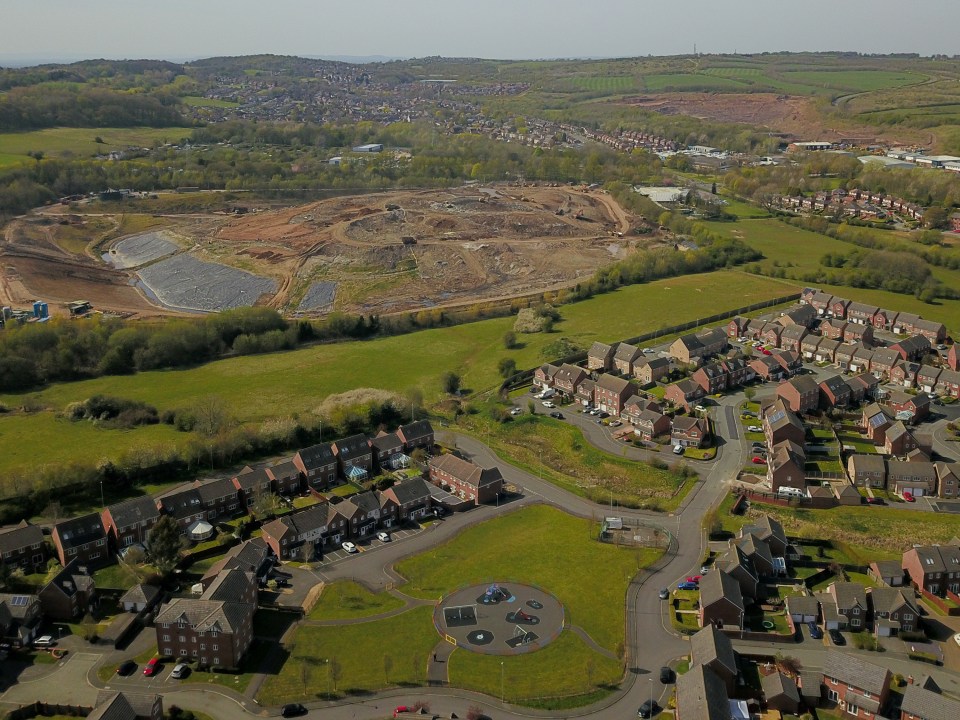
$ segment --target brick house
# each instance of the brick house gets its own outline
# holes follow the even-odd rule
[[[868,662],[857,656],[845,654],[830,649],[824,663],[822,680],[827,700],[836,703],[840,712],[850,716],[874,720],[881,715],[889,699],[891,674],[887,669]]]
[[[702,579],[700,585],[700,599],[699,620],[701,627],[711,624],[722,630],[725,626],[740,627],[745,607],[740,585],[735,579],[722,570],[718,569],[705,575]]]
[[[901,360],[908,361],[917,361],[930,352],[932,345],[927,337],[920,335],[913,335],[889,346],[889,349],[896,351],[900,356]]]
[[[288,497],[299,495],[301,490],[301,475],[299,469],[291,459],[276,464],[266,468],[266,472],[271,480],[273,488],[278,494]]]
[[[949,499],[955,499],[960,493],[960,466],[956,463],[947,463],[938,461],[934,463],[935,468],[938,476],[938,482],[937,493],[939,497]]]
[[[561,365],[554,377],[554,389],[568,398],[573,398],[581,382],[588,377],[587,372],[581,367],[567,363]]]
[[[675,446],[679,445],[683,447],[701,448],[709,438],[709,426],[706,418],[701,418],[682,416],[673,418],[671,430],[671,444]]]
[[[884,452],[888,455],[895,457],[904,457],[920,447],[916,438],[907,428],[902,421],[897,420],[885,431],[882,446]]]
[[[662,410],[661,406],[654,400],[636,395],[632,395],[626,402],[620,415],[620,419],[629,424],[636,425],[642,413],[648,409],[658,413]]]
[[[781,313],[776,322],[785,327],[794,326],[809,327],[816,318],[817,313],[815,309],[809,305],[800,304]]]
[[[805,458],[802,447],[790,441],[784,441],[773,447],[768,458],[766,470],[766,478],[774,493],[779,493],[782,488],[788,487],[803,491],[806,489]]]
[[[914,421],[921,421],[929,415],[931,402],[929,397],[925,395],[911,395],[902,391],[895,390],[890,393],[887,399],[887,405],[892,413],[908,412],[912,413]]]
[[[855,351],[850,361],[848,368],[851,373],[861,373],[868,372],[871,368],[874,351],[867,346],[859,345]]]
[[[660,357],[654,358],[647,358],[645,357],[634,364],[634,375],[643,386],[651,385],[669,374],[670,370],[670,363],[669,359]]]
[[[150,531],[159,519],[160,513],[154,500],[148,496],[143,496],[116,503],[108,506],[101,511],[101,521],[111,547],[116,551],[135,544],[145,545]]]
[[[900,357],[899,353],[888,348],[879,348],[874,351],[870,363],[870,371],[879,379],[884,379],[889,377],[890,372]]]
[[[879,384],[879,382],[876,377],[869,373],[865,372],[844,380],[850,389],[850,402],[854,405],[858,405],[868,398],[873,398],[876,394]]]
[[[430,510],[432,506],[432,497],[427,483],[421,478],[411,478],[389,488],[381,493],[396,504],[398,508],[398,521],[415,520],[425,516]]]
[[[843,408],[849,406],[850,396],[850,388],[841,376],[835,375],[820,382],[819,386],[821,394],[821,406],[825,409],[829,409],[837,407]]]
[[[65,565],[50,581],[43,586],[37,594],[44,617],[49,620],[62,621],[71,621],[82,617],[90,611],[96,600],[96,589],[93,579],[80,570],[81,561],[73,560]]]
[[[759,576],[750,557],[736,544],[731,544],[725,552],[716,559],[715,566],[718,571],[722,571],[738,583],[743,596],[756,599],[759,582]]]
[[[614,352],[614,348],[610,345],[598,342],[594,342],[589,349],[587,359],[587,369],[593,371],[608,372],[612,367]]]
[[[764,381],[779,381],[786,373],[783,367],[777,359],[771,355],[762,355],[751,360],[749,366],[757,376]]]
[[[794,412],[793,413],[782,399],[778,399],[766,409],[763,414],[762,423],[767,444],[771,448],[784,441],[791,441],[803,447],[806,433],[803,424]]]
[[[728,386],[729,374],[720,362],[715,362],[703,365],[691,375],[691,379],[699,385],[703,390],[705,394],[714,394],[725,390]]]
[[[945,357],[945,363],[946,367],[954,371],[960,371],[960,354],[957,349],[957,343],[953,343],[950,347]]]
[[[720,361],[720,365],[724,368],[728,376],[727,387],[732,388],[738,387],[755,379],[755,374],[745,358],[741,357],[729,357]],[[776,358],[777,353],[773,354]]]
[[[808,375],[800,375],[780,384],[777,388],[777,396],[783,399],[791,411],[801,414],[812,412],[818,408],[820,399],[820,387],[814,378]]]
[[[193,523],[206,517],[206,512],[200,494],[194,486],[190,485],[185,487],[181,486],[157,499],[157,506],[162,514],[171,516],[184,533]]]
[[[541,366],[534,371],[533,384],[534,388],[538,388],[545,389],[553,387],[554,377],[559,368],[558,366],[548,363]]]
[[[713,623],[705,625],[690,638],[690,667],[702,666],[714,672],[722,681],[728,695],[732,695],[735,691],[739,671],[736,652],[729,637],[717,628]]]
[[[339,469],[342,476],[347,479],[365,479],[373,469],[373,453],[368,438],[362,434],[357,434],[352,436],[336,440],[332,444],[333,453],[337,456]]]
[[[828,293],[817,291],[812,294],[809,302],[821,316],[831,311],[833,296]]]
[[[632,385],[628,380],[609,374],[603,374],[596,382],[594,404],[603,411],[615,416],[619,416],[627,400],[634,394]]]
[[[780,348],[800,353],[803,341],[809,334],[808,329],[802,325],[792,325],[784,328],[780,338]]]
[[[867,627],[868,623],[868,605],[864,586],[860,583],[848,582],[833,582],[827,588],[826,592],[832,599],[836,606],[837,613],[840,617],[840,629],[845,629],[849,626],[852,631],[857,632]]]
[[[349,531],[349,537],[363,539],[371,535],[382,525],[384,520],[381,516],[382,507],[379,494],[372,491],[367,491],[350,496],[336,506],[337,512],[347,520]],[[388,527],[392,525],[395,518],[389,518]],[[396,508],[395,504],[391,507]]]
[[[451,454],[446,454],[431,459],[429,465],[429,478],[436,485],[450,487],[452,493],[463,499],[471,501],[476,505],[495,501],[503,489],[503,479],[499,469],[495,467],[487,469]]]
[[[931,393],[936,386],[941,370],[935,367],[923,364],[917,373],[916,379],[917,389],[926,393]]]
[[[848,473],[852,483],[859,487],[886,488],[886,462],[882,456],[874,454],[852,454],[847,461]]]
[[[761,687],[766,707],[772,711],[779,711],[781,716],[790,715],[798,715],[801,702],[800,693],[795,679],[777,670],[761,678]]]
[[[307,562],[320,555],[327,548],[336,547],[349,537],[350,530],[347,517],[337,510],[339,506],[324,502],[283,516],[262,526],[262,537],[275,555],[282,560],[297,559]]]
[[[91,513],[59,522],[52,529],[51,538],[60,563],[65,567],[73,560],[77,560],[80,565],[98,567],[109,561],[110,557],[101,517],[98,513]]]
[[[427,452],[431,452],[435,444],[435,433],[430,422],[424,419],[407,424],[400,425],[396,431],[399,437],[403,440],[404,446],[404,450],[408,455],[417,449],[421,449]]]
[[[744,525],[738,533],[741,538],[748,534],[754,535],[766,542],[775,557],[784,557],[789,543],[784,529],[781,523],[768,515],[763,514],[751,525]]]
[[[163,720],[163,711],[162,696],[157,694],[139,694],[106,690],[102,690],[98,692],[95,708],[87,716],[88,720]]]
[[[934,392],[939,395],[956,398],[960,398],[960,372],[947,368],[941,370],[934,388]]]
[[[36,595],[29,595],[9,593],[0,593],[0,638],[14,646],[28,647],[36,635],[43,621],[43,615],[40,603]]]
[[[644,356],[641,350],[636,346],[621,342],[616,346],[613,358],[613,369],[623,375],[628,376],[632,374],[634,363]]]
[[[252,620],[257,601],[257,582],[254,573],[237,570],[228,570],[221,573],[199,598],[177,598],[161,607],[155,619],[158,652],[161,657],[195,660],[200,668],[239,668],[253,638]]]
[[[908,592],[899,587],[880,587],[871,589],[868,594],[873,622],[874,630],[878,636],[889,636],[904,632],[908,633],[917,632],[920,627],[920,612],[914,601],[912,590]]]
[[[706,357],[720,353],[728,347],[726,332],[723,328],[704,329],[697,333],[682,336],[672,343],[669,349],[670,355],[679,362],[686,364],[693,364]]]
[[[919,364],[912,362],[900,360],[896,363],[889,373],[889,380],[891,383],[901,385],[906,388],[910,388],[914,386],[916,382],[916,375],[920,368]]]
[[[47,550],[41,529],[24,520],[15,526],[0,529],[0,555],[3,563],[9,571],[20,568],[27,574],[42,571],[46,565]]]
[[[880,560],[869,563],[868,575],[883,585],[890,587],[899,587],[903,586],[904,572],[900,561],[896,560]]]
[[[804,337],[800,343],[800,351],[802,356],[805,361],[812,361],[815,359],[819,345],[822,340],[821,336],[811,334]]]
[[[839,368],[843,370],[849,370],[858,347],[851,344],[843,343],[838,345],[834,353],[834,364]]]
[[[895,460],[888,460],[887,465],[887,488],[891,491],[901,495],[905,492],[911,493],[914,497],[918,497],[936,494],[938,475],[933,463],[929,462],[914,462]]]
[[[932,343],[943,343],[946,338],[946,329],[944,324],[934,321],[920,319],[913,324],[912,331],[917,333],[925,337]]]
[[[831,301],[830,310],[835,318],[846,319],[847,315],[847,310],[851,301],[837,297],[833,297]]]
[[[337,460],[330,443],[320,443],[298,451],[292,460],[304,477],[309,488],[316,491],[322,491],[338,483]]]
[[[897,316],[897,312],[888,310],[884,308],[879,308],[877,312],[874,316],[873,323],[875,329],[882,330],[891,330]]]
[[[239,492],[231,477],[209,480],[205,482],[195,481],[194,486],[200,498],[207,520],[225,517],[232,517],[242,510]],[[268,493],[270,486],[269,478],[263,470],[259,470],[252,473],[261,474],[267,479]]]
[[[678,382],[665,387],[664,400],[672,404],[676,407],[680,407],[689,411],[692,406],[705,395],[702,387],[690,378],[686,378]]]
[[[248,466],[236,476],[231,479],[234,489],[244,508],[252,507],[256,500],[272,494],[272,483],[270,475],[262,468],[255,470]]]
[[[960,717],[960,703],[939,693],[916,684],[908,684],[904,691],[900,711],[899,720],[953,720]]]
[[[778,573],[774,563],[773,555],[768,544],[756,535],[749,533],[736,540],[736,546],[752,564],[758,578],[775,577]]]
[[[844,335],[845,330],[848,324],[845,320],[833,319],[821,323],[819,328],[821,335],[825,338],[836,340],[842,340]]]
[[[852,323],[862,325],[860,326],[869,325],[872,329],[875,316],[880,309],[878,306],[874,306],[857,302],[851,302],[847,311],[847,319]]]
[[[671,430],[671,419],[657,411],[650,409],[645,409],[640,414],[634,423],[634,433],[644,440],[650,441],[667,433]]]
[[[955,593],[960,593],[960,546],[953,545],[931,546],[916,546],[904,552],[901,563],[903,568],[909,575],[911,583],[915,588],[943,597],[947,589]]]
[[[874,334],[872,325],[860,325],[851,323],[844,329],[843,342],[853,344],[858,343],[870,347],[874,344]]]
[[[736,338],[742,336],[748,325],[750,319],[740,316],[736,316],[728,321],[726,328],[727,336],[730,338]]]
[[[822,338],[818,344],[817,349],[814,355],[814,360],[819,363],[834,363],[836,359],[836,350],[842,345],[840,341],[827,338]]]
[[[370,442],[377,468],[384,470],[394,470],[403,466],[405,456],[404,451],[404,444],[397,432],[388,433],[381,430]]]

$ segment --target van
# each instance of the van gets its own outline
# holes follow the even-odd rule
[[[781,487],[778,491],[777,495],[788,497],[805,497],[805,492],[797,488],[789,487]]]

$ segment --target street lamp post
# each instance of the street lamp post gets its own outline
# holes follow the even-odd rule
[[[500,664],[501,666],[501,704],[504,705],[504,663],[502,660]]]
[[[103,480],[101,477],[100,481],[101,507],[105,507],[104,497]]]
[[[650,695],[650,717],[652,718],[654,713],[653,712],[654,705],[653,702],[653,678],[651,677],[647,680],[649,681]]]

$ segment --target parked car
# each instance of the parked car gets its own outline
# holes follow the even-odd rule
[[[600,411],[598,408],[591,408],[588,412],[589,415],[595,416],[599,415]]]
[[[285,718],[293,717],[307,714],[307,709],[302,704],[296,703],[290,703],[283,706],[281,710],[281,716]]]
[[[698,584],[694,582],[685,581],[678,584],[678,590],[698,590]]]
[[[511,409],[510,414],[514,416],[516,416],[522,413],[522,409],[518,407],[515,407]]]
[[[758,456],[754,456],[752,459],[752,463],[755,464],[766,464],[766,460],[763,458]]]
[[[866,501],[868,504],[875,505],[886,505],[885,501],[882,497],[878,497],[868,497]]]
[[[753,451],[758,452],[765,451],[766,447],[763,443],[757,442],[753,442],[751,448]]]
[[[663,684],[668,684],[672,682],[673,678],[673,670],[668,666],[664,666],[660,668],[660,682]]]
[[[136,662],[132,660],[128,660],[123,662],[117,667],[116,672],[117,676],[129,676],[136,670],[137,666]]]
[[[645,719],[645,720],[651,718],[660,711],[660,709],[655,700],[647,700],[642,704],[638,710],[638,717]]]
[[[688,576],[686,580],[688,581],[686,582],[696,583],[698,584],[701,580],[702,579],[702,575],[695,575],[691,576]]]
[[[813,621],[808,621],[807,625],[811,639],[822,639],[823,633],[819,626]]]
[[[154,657],[146,664],[143,671],[143,675],[148,677],[152,677],[159,671],[161,667],[159,658]]]
[[[696,405],[694,409],[698,412],[706,412],[707,408],[701,404],[702,405]]]
[[[610,414],[604,411],[600,411],[597,416],[602,419],[606,419],[606,418],[610,417]]]
[[[902,494],[903,500],[909,503],[915,502],[915,498],[913,494],[909,491],[904,491]]]
[[[673,447],[673,453],[677,455],[681,455],[684,454],[684,448],[683,446],[678,444]]]
[[[762,347],[759,349],[762,354],[766,356],[771,356],[773,352],[766,348]]]
[[[748,427],[748,431],[751,432],[758,433],[763,432],[763,430],[762,426],[754,425],[749,425]]]
[[[410,712],[411,711],[409,707],[404,705],[396,706],[393,712],[393,717],[396,718],[398,714]]]
[[[183,662],[178,662],[174,667],[171,672],[170,677],[174,679],[181,679],[187,676],[190,672],[190,668],[188,664]]]
[[[662,588],[659,592],[659,599],[664,600],[668,599],[670,594],[668,589],[666,588]]]
[[[377,539],[382,542],[391,542],[391,535],[387,532],[381,531],[376,534]]]
[[[564,417],[562,413],[558,411],[554,411],[549,414],[550,418],[560,419],[564,419]]]
[[[551,409],[556,407],[555,403],[554,402],[548,400],[543,402],[543,406]]]
[[[836,629],[832,629],[828,631],[831,642],[835,645],[840,646],[844,646],[846,643],[846,641],[842,634]]]
[[[617,427],[621,425],[622,424],[620,420],[614,420],[609,423],[610,428],[611,427]]]
[[[35,639],[32,643],[33,647],[51,647],[56,646],[57,642],[52,636],[48,635],[44,635]]]
[[[352,554],[359,552],[355,544],[349,541],[346,541],[341,544],[342,549],[348,553]]]

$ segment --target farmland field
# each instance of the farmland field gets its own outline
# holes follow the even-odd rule
[[[613,93],[636,90],[638,86],[637,80],[632,76],[600,76],[596,77],[579,77],[572,79],[576,86],[583,90]]]
[[[193,131],[189,128],[168,127],[164,128],[56,128],[16,133],[0,133],[0,165],[6,161],[33,162],[26,154],[33,151],[41,151],[48,156],[54,156],[69,152],[82,156],[89,156],[132,147],[149,147],[157,143],[174,142],[189,135]],[[104,143],[95,143],[95,137],[100,137]]]
[[[672,89],[679,91],[690,89],[700,90],[705,89],[730,90],[742,89],[747,86],[731,78],[687,73],[681,74],[659,74],[645,75],[642,79],[644,90],[652,92],[657,92]]]
[[[782,72],[783,76],[791,81],[821,87],[827,87],[840,90],[861,91],[865,92],[889,88],[894,88],[919,83],[926,79],[924,75],[908,72],[868,70],[811,71],[803,70],[799,71],[794,70]]]

